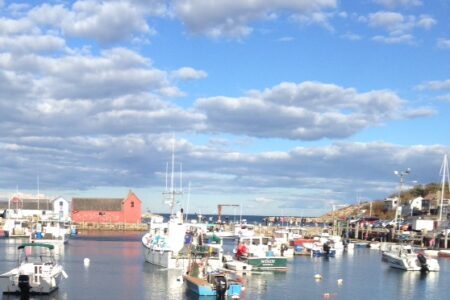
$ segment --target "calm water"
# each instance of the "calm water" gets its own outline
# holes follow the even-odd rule
[[[376,250],[364,249],[355,249],[354,251],[328,260],[322,258],[294,257],[289,262],[288,272],[254,274],[245,277],[246,289],[242,299],[324,299],[324,294],[329,293],[331,299],[434,299],[448,299],[450,292],[450,260],[440,259],[441,271],[422,276],[418,273],[408,272],[391,269],[381,261],[380,253]],[[60,260],[69,276],[60,286],[59,290],[49,296],[35,297],[31,299],[187,299],[215,299],[199,297],[187,292],[185,286],[178,280],[180,275],[179,271],[168,271],[145,263],[140,239],[143,233],[110,234],[92,233],[87,236],[80,236],[70,240],[68,244],[58,251]],[[21,241],[17,240],[0,239],[0,274],[15,267],[17,254],[16,249]],[[233,241],[226,241],[225,246],[226,250],[231,250]],[[90,258],[90,267],[85,267],[83,263],[84,258]],[[321,274],[323,278],[320,282],[314,279],[314,274]],[[20,299],[16,296],[3,295],[3,299]],[[338,286],[337,279],[343,279],[343,284]]]

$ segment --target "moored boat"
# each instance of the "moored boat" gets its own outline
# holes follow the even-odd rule
[[[70,227],[70,222],[66,220],[50,219],[41,219],[43,220],[36,221],[32,223],[32,230],[29,239],[30,243],[38,242],[39,243],[46,243],[59,245],[68,243],[69,239]]]
[[[225,273],[219,272],[210,272],[203,278],[198,277],[190,275],[184,275],[183,277],[189,290],[200,296],[216,296],[217,299],[223,299],[226,297],[230,297],[234,299],[239,298],[242,290],[241,284],[228,278]]]
[[[425,254],[421,252],[416,253],[410,245],[402,245],[399,249],[388,251],[384,253],[384,257],[387,262],[391,267],[408,271],[435,272],[440,270],[439,264],[437,259],[431,257],[425,256]]]
[[[53,253],[54,246],[49,244],[35,243],[26,243],[18,246],[19,254],[19,266],[9,271],[0,275],[0,283],[3,293],[15,293],[20,294],[25,297],[30,294],[48,294],[57,289],[62,278],[68,277],[60,264],[58,264]]]
[[[251,265],[253,270],[287,270],[287,258],[283,256],[276,255],[273,250],[272,247],[271,239],[267,237],[255,236],[250,237],[240,237],[238,245],[235,250],[237,259]]]

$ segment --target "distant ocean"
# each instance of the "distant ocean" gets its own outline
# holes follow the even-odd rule
[[[252,224],[263,224],[264,222],[264,218],[266,218],[266,216],[247,215],[238,216],[234,215],[229,215],[225,214],[221,217],[223,222],[229,222],[233,223],[240,222],[240,220],[246,220],[247,223]],[[218,214],[203,214],[200,216],[204,219],[201,221],[207,221],[212,223],[217,221],[218,216],[216,215]],[[199,221],[199,215],[197,214],[189,214],[188,216],[188,220],[195,220]],[[169,218],[170,214],[164,213],[157,214],[163,216],[166,222]]]

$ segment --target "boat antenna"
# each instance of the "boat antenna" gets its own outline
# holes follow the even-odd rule
[[[189,180],[188,187],[188,194],[186,206],[185,223],[186,222],[188,221],[189,208],[190,200],[191,182]]]
[[[39,211],[40,207],[39,208],[40,204],[39,202],[40,202],[39,194],[40,192],[39,188],[40,190],[39,183],[39,173],[37,176],[37,208]]]

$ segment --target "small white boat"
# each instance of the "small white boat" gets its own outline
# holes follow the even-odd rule
[[[62,278],[68,277],[60,264],[58,264],[53,253],[54,246],[49,244],[35,243],[26,243],[18,246],[19,254],[19,266],[6,273],[0,275],[0,283],[3,293],[16,293],[25,296],[32,294],[48,294],[57,289]]]
[[[435,272],[440,270],[439,264],[437,259],[427,256],[421,252],[417,253],[413,251],[412,247],[409,245],[405,245],[407,246],[402,246],[398,249],[389,251],[383,253],[383,257],[391,267],[408,271]]]

